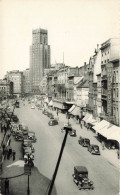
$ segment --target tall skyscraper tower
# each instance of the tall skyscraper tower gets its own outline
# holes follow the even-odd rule
[[[50,67],[50,45],[48,45],[48,31],[40,28],[32,31],[32,45],[30,47],[30,75],[31,85],[31,89],[33,93],[38,93],[39,91],[40,81],[42,80],[44,72],[44,68],[45,69]]]

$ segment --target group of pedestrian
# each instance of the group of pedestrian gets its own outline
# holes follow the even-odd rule
[[[16,154],[15,150],[12,150],[12,148],[10,146],[9,149],[8,148],[6,152],[8,153],[6,153],[8,161],[10,158],[11,157],[12,157],[14,162]]]

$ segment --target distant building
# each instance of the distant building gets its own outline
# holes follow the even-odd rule
[[[31,87],[31,91],[36,94],[40,92],[39,90],[39,86],[42,79],[44,75],[44,69],[48,69],[50,66],[50,45],[48,45],[48,31],[40,28],[32,31],[32,45],[30,47],[30,71]]]
[[[30,94],[31,90],[30,79],[30,69],[29,68],[23,71],[23,90],[25,94]]]
[[[1,78],[0,83],[0,100],[7,99],[7,98],[12,96],[13,94],[13,82],[10,82],[5,79],[2,80]]]
[[[7,72],[7,75],[6,75],[8,83],[10,81],[14,82],[13,83],[13,94],[17,96],[21,96],[23,93],[23,72],[22,72],[18,70],[13,70],[15,71],[11,71]]]

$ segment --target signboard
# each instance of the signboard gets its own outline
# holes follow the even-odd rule
[[[24,174],[27,175],[31,175],[31,166],[27,164],[25,164],[24,167]]]

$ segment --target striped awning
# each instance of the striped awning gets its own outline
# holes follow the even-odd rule
[[[72,112],[75,108],[75,105],[71,105],[73,106],[68,110],[68,112]]]

